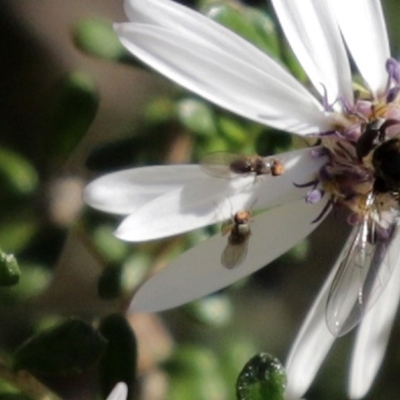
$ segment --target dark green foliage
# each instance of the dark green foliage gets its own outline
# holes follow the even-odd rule
[[[25,369],[34,374],[46,376],[66,376],[80,373],[91,366],[98,361],[106,346],[106,341],[90,324],[78,319],[71,319],[58,326],[40,333],[32,337],[18,348],[14,357],[14,370],[20,370]]]
[[[136,337],[126,318],[118,314],[112,314],[103,319],[100,324],[99,331],[107,340],[107,346],[99,366],[99,374],[101,390],[104,398],[110,393],[116,383],[123,381],[127,384],[129,392],[128,398],[131,398],[136,389],[137,350]]]

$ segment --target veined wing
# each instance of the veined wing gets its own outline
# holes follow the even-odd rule
[[[332,283],[328,297],[325,314],[327,325],[332,334],[336,336],[343,336],[358,324],[365,313],[376,301],[384,289],[391,275],[396,258],[388,250],[397,228],[395,219],[384,233],[380,232],[381,227],[375,226],[375,222],[368,212],[362,223],[353,229],[340,256],[340,263],[338,271]]]

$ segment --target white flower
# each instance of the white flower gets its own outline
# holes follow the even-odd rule
[[[131,305],[133,311],[157,311],[177,306],[222,288],[262,267],[289,249],[313,230],[322,219],[328,206],[345,208],[354,227],[351,238],[331,273],[308,315],[289,356],[288,365],[288,397],[301,397],[307,389],[336,337],[345,333],[360,322],[352,363],[349,392],[351,398],[360,398],[367,392],[381,363],[400,295],[400,237],[397,233],[400,152],[397,139],[400,121],[400,76],[398,63],[390,59],[388,40],[379,0],[273,0],[274,7],[290,44],[319,96],[319,101],[275,61],[242,38],[198,13],[168,0],[127,0],[124,7],[131,22],[115,24],[115,29],[125,47],[139,58],[163,74],[214,103],[246,118],[299,135],[319,135],[322,147],[295,151],[274,156],[286,168],[282,177],[263,174],[255,178],[254,173],[230,179],[210,176],[196,166],[145,167],[118,172],[99,178],[87,187],[85,197],[87,203],[103,211],[127,216],[116,231],[116,236],[129,241],[145,241],[178,234],[226,220],[240,210],[268,210],[255,216],[251,224],[251,235],[246,256],[237,267],[229,270],[221,266],[221,255],[227,245],[227,238],[219,235],[194,247],[151,278],[140,288]],[[367,86],[359,93],[353,94],[351,73],[343,38]],[[274,160],[264,159],[267,170]],[[314,182],[308,187],[298,187],[307,182]]]

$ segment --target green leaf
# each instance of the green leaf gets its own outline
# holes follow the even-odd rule
[[[234,145],[240,145],[241,147],[245,144],[248,139],[247,133],[242,125],[240,121],[235,118],[228,115],[220,115],[218,118],[218,125],[222,134],[229,144]]]
[[[34,374],[45,376],[72,375],[80,373],[97,362],[104,351],[106,346],[106,341],[90,324],[78,319],[71,319],[52,329],[43,332],[31,338],[19,347],[15,353],[14,362],[14,369],[19,370],[24,369],[29,371]]]
[[[260,353],[249,360],[239,375],[236,385],[238,400],[283,400],[286,384],[286,375],[283,367],[278,359],[266,353]]]
[[[215,124],[215,116],[212,107],[205,102],[201,100],[191,98],[187,98],[177,102],[177,108],[178,118],[182,125],[191,131],[201,136],[207,137],[215,135],[217,130]]]
[[[121,284],[121,288],[124,293],[131,293],[133,288],[137,287],[140,284],[145,280],[150,268],[153,264],[151,254],[151,252],[145,251],[141,251],[137,250],[126,258],[122,266]]]
[[[15,194],[24,195],[31,194],[36,189],[39,182],[38,174],[30,162],[25,159],[25,158],[9,149],[0,147],[0,183],[2,188],[2,192],[6,191],[10,191]]]
[[[215,294],[196,301],[189,304],[185,307],[185,311],[189,313],[189,315],[197,320],[197,321],[210,326],[222,326],[227,324],[231,319],[233,313],[231,301],[229,297],[223,294]]]
[[[99,371],[101,388],[104,398],[108,396],[115,384],[121,381],[125,382],[128,386],[130,396],[131,398],[136,389],[137,357],[137,344],[135,335],[129,323],[122,315],[116,314],[112,314],[103,319],[100,324],[99,330],[102,335],[106,338],[108,343],[100,362]]]
[[[73,40],[77,48],[89,55],[112,61],[115,61],[127,64],[138,68],[147,69],[147,67],[136,58],[131,55],[121,44],[117,35],[113,29],[111,21],[99,18],[88,18],[78,22],[72,30]]]
[[[8,252],[18,253],[28,245],[30,241],[34,238],[38,231],[38,226],[37,221],[34,220],[33,217],[25,215],[20,215],[17,217],[13,217],[10,221],[2,222],[0,225],[0,242],[2,247]]]
[[[20,272],[19,266],[17,261],[14,255],[5,253],[0,250],[0,286],[11,286],[16,284],[19,282]]]
[[[96,86],[91,76],[81,72],[74,72],[69,76],[60,84],[58,96],[55,100],[54,107],[52,111],[52,134],[53,139],[50,150],[52,155],[63,158],[67,157],[80,141],[88,130],[94,119],[97,113],[99,103],[99,99]]]
[[[206,5],[202,11],[209,17],[230,29],[246,39],[273,57],[278,57],[280,53],[278,36],[273,22],[269,15],[262,11],[252,7],[245,6],[238,3],[214,2],[209,5]]]
[[[48,268],[46,268],[42,265],[34,263],[28,264],[24,262],[20,264],[22,272],[19,279],[18,285],[5,288],[0,291],[0,300],[3,305],[19,303],[27,300],[42,293],[48,286],[52,278],[52,275]]]
[[[112,21],[91,18],[80,21],[76,24],[73,30],[73,38],[75,43],[78,48],[90,55],[111,60],[119,60],[126,56],[127,52],[120,42],[112,27]]]
[[[93,240],[96,247],[102,256],[105,257],[108,262],[118,263],[125,259],[128,253],[129,248],[127,243],[122,241],[117,238],[113,234],[115,227],[110,225],[100,225],[94,230],[93,235]]]

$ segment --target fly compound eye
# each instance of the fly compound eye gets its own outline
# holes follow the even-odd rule
[[[394,138],[385,142],[376,148],[373,154],[372,161],[376,176],[380,178],[385,182],[386,186],[389,190],[398,190],[400,187],[400,138]]]
[[[285,168],[283,164],[279,161],[274,159],[271,168],[271,174],[274,176],[281,176],[285,172]]]
[[[235,224],[245,224],[249,222],[251,217],[251,215],[249,211],[243,210],[241,211],[240,211],[235,214],[233,219],[234,219]]]

